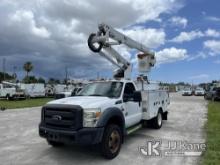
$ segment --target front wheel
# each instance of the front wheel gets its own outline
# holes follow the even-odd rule
[[[54,147],[60,147],[64,145],[63,143],[49,140],[47,139],[48,144]]]
[[[120,151],[122,140],[122,134],[121,130],[119,126],[114,124],[111,124],[107,126],[104,132],[103,137],[101,144],[101,152],[103,156],[107,159],[112,159],[116,157]]]
[[[158,111],[158,113],[156,117],[152,120],[152,124],[153,128],[158,129],[160,129],[162,126],[162,120],[163,120],[162,116],[162,112],[160,111]]]

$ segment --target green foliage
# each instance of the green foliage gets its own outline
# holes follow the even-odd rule
[[[32,71],[34,67],[32,63],[29,61],[27,62],[23,65],[23,68],[27,73],[26,77],[28,77],[29,72],[31,72]]]
[[[34,76],[26,76],[22,81],[22,82],[27,84],[32,83],[38,83],[38,81],[36,77]]]
[[[49,84],[60,84],[60,80],[52,78],[49,78],[48,83]]]
[[[38,80],[38,83],[42,83],[45,84],[46,82],[41,76]]]
[[[202,164],[207,165],[219,165],[220,163],[220,102],[209,102],[208,107],[208,120],[205,130],[206,128],[207,138],[207,149],[204,155],[203,156]]]
[[[34,98],[34,99],[18,100],[10,101],[4,100],[0,100],[0,107],[5,107],[7,109],[24,108],[27,107],[34,107],[41,106],[54,99],[50,98]]]
[[[13,76],[8,74],[9,73],[5,73],[5,80],[11,80],[15,78]],[[4,73],[2,72],[0,72],[0,82],[4,80]]]

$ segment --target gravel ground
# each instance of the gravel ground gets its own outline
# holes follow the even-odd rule
[[[32,108],[9,110],[0,112],[0,165],[41,165],[46,164],[53,165],[92,164],[96,165],[105,163],[106,164],[118,165],[137,164],[135,165],[144,164],[158,165],[162,164],[165,165],[198,164],[200,157],[167,156],[155,157],[148,157],[141,154],[139,150],[139,146],[144,146],[148,140],[156,139],[160,139],[162,143],[162,148],[169,143],[168,141],[178,140],[197,143],[201,143],[205,141],[205,138],[203,128],[206,121],[207,110],[206,105],[207,104],[202,97],[186,96],[184,97],[177,93],[171,95],[171,104],[169,107],[169,112],[168,121],[164,121],[163,126],[160,130],[156,130],[148,128],[143,128],[127,137],[123,145],[122,146],[120,154],[114,160],[105,160],[100,155],[93,147],[66,146],[61,148],[53,148],[46,143],[46,141],[38,136],[38,126],[40,119],[40,107],[36,108]]]

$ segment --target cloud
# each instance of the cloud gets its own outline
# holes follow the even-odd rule
[[[171,42],[175,42],[180,43],[187,41],[189,41],[193,40],[197,38],[203,37],[204,35],[201,31],[195,30],[197,31],[186,32],[182,32],[177,36],[171,40]]]
[[[205,37],[219,38],[220,36],[220,32],[214,29],[209,28],[208,30],[207,28],[207,30],[203,32],[199,30],[196,30],[188,32],[182,32],[177,36],[170,40],[172,42],[180,43],[189,41],[200,38]]]
[[[151,48],[156,48],[164,44],[165,42],[166,35],[163,29],[156,29],[150,28],[146,29],[139,27],[136,27],[136,28],[122,31],[131,38],[145,45],[146,47]]]
[[[197,75],[191,76],[188,78],[192,80],[197,79],[208,79],[210,76],[206,74],[201,74]]]
[[[40,37],[45,38],[49,38],[50,36],[50,32],[44,27],[38,27],[37,28],[36,23],[34,19],[34,16],[32,12],[28,10],[27,11],[23,10],[17,10],[10,18],[11,22],[9,23],[14,24],[15,24],[20,27],[24,27],[22,26],[26,25],[26,30],[28,30],[33,34]]]
[[[72,77],[91,77],[95,75],[98,70],[107,70],[111,68],[108,62],[94,54],[88,49],[87,40],[89,34],[97,31],[97,23],[104,22],[116,28],[122,29],[141,23],[152,20],[156,21],[160,19],[160,15],[173,13],[183,6],[180,0],[113,0],[108,2],[101,0],[92,1],[88,0],[62,0],[58,1],[48,0],[34,0],[30,1],[22,0],[17,1],[13,0],[2,0],[0,4],[0,19],[1,23],[0,30],[0,60],[6,58],[8,66],[8,70],[12,71],[13,66],[17,66],[22,74],[22,66],[24,62],[28,60],[32,61],[35,67],[33,73],[46,77],[63,77],[64,73],[64,69],[67,65]],[[127,32],[133,37],[151,48],[155,48],[163,44],[165,39],[165,32],[161,29],[131,29]],[[123,56],[130,56],[126,49]],[[154,36],[157,32],[158,36]],[[147,42],[147,39],[152,40]]]
[[[206,30],[204,35],[208,37],[212,37],[216,38],[220,37],[220,32],[215,30],[216,29],[210,29],[210,28]]]
[[[187,26],[188,20],[186,18],[177,16],[175,16],[169,19],[169,23],[170,21],[172,25],[179,26],[185,28]]]
[[[160,51],[156,52],[156,59],[158,64],[167,63],[169,63],[177,61],[186,59],[188,57],[187,52],[187,50],[185,49],[178,49],[174,47],[170,47],[172,48],[166,48]]]
[[[208,57],[208,52],[207,54],[203,52],[197,52],[199,53],[193,56],[189,56],[187,59],[187,61],[190,61],[195,60],[200,58],[204,59]]]
[[[220,18],[219,17],[211,16],[205,16],[205,19],[210,21],[219,22],[220,22]]]
[[[211,55],[215,55],[220,54],[220,40],[208,40],[204,42],[204,47],[210,50],[211,51]]]

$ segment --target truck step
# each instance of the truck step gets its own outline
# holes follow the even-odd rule
[[[128,128],[127,131],[127,135],[128,135],[136,131],[141,128],[143,127],[141,126],[143,125],[139,124]]]

